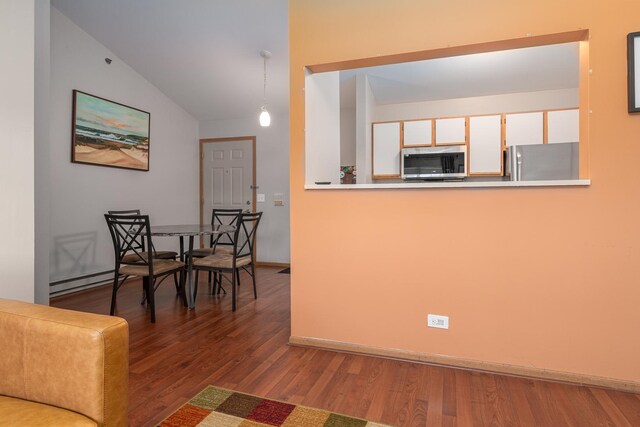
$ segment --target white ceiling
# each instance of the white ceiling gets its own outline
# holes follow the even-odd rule
[[[288,0],[51,0],[52,5],[110,50],[196,118],[200,120],[215,120],[241,118],[258,114],[263,98],[263,60],[258,53],[264,48],[274,53],[267,65],[267,105],[271,111],[287,113],[289,101],[288,20]]]
[[[577,88],[579,81],[578,43],[561,44],[460,56],[366,68],[341,72],[341,97],[346,106],[355,107],[355,75],[360,74],[368,75],[371,88],[378,104],[391,104],[472,97],[491,95],[559,89]]]
[[[199,120],[216,120],[242,118],[257,114],[262,103],[263,65],[259,52],[263,49],[271,50],[273,56],[268,62],[267,102],[270,110],[287,114],[289,107],[288,0],[51,0],[54,6]],[[352,70],[341,72],[341,96],[348,106],[355,106],[355,74],[367,74],[377,103],[382,104],[414,102],[578,87],[578,43],[564,44],[470,55]]]

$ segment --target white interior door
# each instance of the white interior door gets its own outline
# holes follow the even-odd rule
[[[254,180],[253,173],[253,140],[210,142],[203,144],[203,223],[209,223],[212,209],[224,208],[229,209],[233,208],[253,211],[253,184]]]

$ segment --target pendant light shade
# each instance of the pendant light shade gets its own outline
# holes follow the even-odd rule
[[[263,98],[263,103],[261,108],[261,112],[259,116],[259,122],[262,127],[266,127],[270,126],[271,122],[271,118],[266,106],[266,96],[267,74],[267,60],[272,56],[271,52],[266,50],[262,50],[259,55],[263,58],[264,70],[264,75]]]
[[[262,127],[266,127],[270,126],[271,120],[271,119],[270,115],[265,106],[264,106],[260,109],[262,110],[259,116],[259,120],[260,124]]]

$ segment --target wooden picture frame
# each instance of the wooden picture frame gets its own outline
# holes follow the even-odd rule
[[[73,90],[72,131],[71,162],[144,171],[149,171],[150,125],[150,113],[77,90]]]
[[[627,37],[628,65],[628,113],[640,113],[640,32],[629,33]]]

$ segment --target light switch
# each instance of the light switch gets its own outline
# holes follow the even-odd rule
[[[265,194],[257,194],[257,202],[265,202]]]

